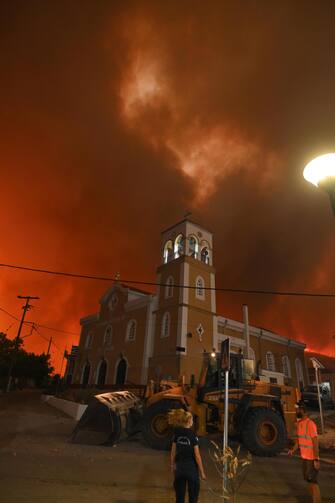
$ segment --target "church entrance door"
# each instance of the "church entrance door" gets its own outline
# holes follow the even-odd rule
[[[123,357],[119,362],[117,367],[116,380],[116,384],[119,385],[123,385],[125,382],[127,367],[127,363],[125,359]]]

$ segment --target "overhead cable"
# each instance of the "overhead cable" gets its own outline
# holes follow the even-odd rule
[[[81,334],[56,328],[43,325],[36,322],[27,320],[22,323],[25,325],[33,325],[36,327],[44,328],[50,330],[61,333],[69,334],[70,335],[78,336]],[[2,311],[9,316],[19,322],[21,320],[3,308],[0,307],[0,311]]]
[[[286,291],[266,290],[218,287],[208,287],[202,286],[201,290],[224,292],[231,293],[254,294],[281,296],[287,296],[321,298],[335,298],[335,293],[322,293],[304,292]],[[0,263],[0,267],[4,267],[21,270],[46,274],[93,280],[99,281],[112,282],[116,281],[116,279],[111,277],[100,276],[72,273],[36,268]],[[120,283],[128,284],[165,287],[171,285],[164,283],[135,280],[123,279],[119,279]],[[185,288],[194,290],[198,288],[196,285],[173,284],[174,288]]]

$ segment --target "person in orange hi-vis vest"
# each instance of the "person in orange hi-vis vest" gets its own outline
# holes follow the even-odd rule
[[[304,479],[308,482],[308,487],[311,494],[313,503],[321,503],[321,497],[320,490],[317,479],[320,467],[318,437],[316,424],[308,417],[305,404],[301,401],[296,405],[297,411],[297,438],[293,447],[288,451],[291,456],[299,446],[301,459],[302,460],[303,474]]]

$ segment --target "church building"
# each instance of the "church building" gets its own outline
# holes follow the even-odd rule
[[[244,334],[244,324],[219,314],[216,309],[215,270],[213,263],[213,234],[189,219],[185,219],[162,232],[161,263],[157,269],[157,289],[155,295],[124,284],[116,280],[100,300],[100,308],[98,313],[81,318],[81,335],[74,366],[72,383],[87,386],[121,384],[127,383],[144,384],[151,378],[178,378],[183,375],[188,383],[193,375],[196,383],[199,377],[204,351],[218,350],[221,341],[229,337],[232,351],[245,353],[246,345]],[[248,357],[255,361],[254,368],[261,369],[264,379],[281,379],[300,388],[308,384],[304,353],[305,345],[262,328],[249,326],[250,344]]]

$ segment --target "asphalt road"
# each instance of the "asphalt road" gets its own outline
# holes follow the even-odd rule
[[[61,503],[93,502],[98,503],[173,503],[172,477],[169,471],[169,459],[167,453],[151,450],[139,439],[124,441],[114,447],[101,447],[70,444],[68,439],[75,422],[41,401],[37,392],[17,392],[8,396],[0,396],[0,503],[42,502]],[[240,490],[239,503],[275,503],[279,502],[296,503],[307,503],[309,499],[301,473],[300,459],[282,455],[275,458],[267,459],[254,457],[251,467]],[[223,501],[211,493],[221,484],[208,454],[208,441],[204,440],[201,445],[208,478],[202,485],[199,503],[214,503]],[[335,465],[322,463],[320,475],[320,484],[324,502],[335,502]]]

